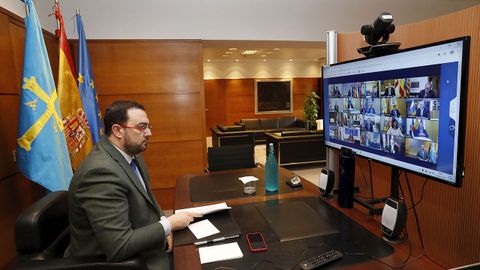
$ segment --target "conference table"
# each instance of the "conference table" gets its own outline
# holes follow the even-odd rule
[[[404,263],[408,257],[408,262],[403,269],[444,269],[431,261],[408,243],[390,245],[382,240],[378,218],[372,218],[358,206],[348,209],[338,207],[335,198],[324,198],[320,193],[318,187],[305,179],[301,178],[303,186],[299,188],[290,188],[285,182],[294,174],[285,168],[279,167],[279,192],[274,194],[269,194],[264,191],[264,168],[257,168],[184,175],[177,179],[175,198],[175,209],[187,208],[225,202],[233,208],[229,210],[241,230],[241,237],[228,242],[238,242],[245,258],[217,263],[201,264],[197,247],[192,244],[174,246],[174,270],[193,269],[301,269],[297,266],[300,261],[332,249],[337,249],[345,253],[343,258],[320,269],[391,269]],[[270,250],[263,253],[251,253],[246,243],[245,234],[254,231],[263,232]],[[249,175],[255,176],[261,180],[257,182],[257,192],[254,196],[241,193],[242,184],[237,177]],[[299,229],[292,232],[291,227]]]

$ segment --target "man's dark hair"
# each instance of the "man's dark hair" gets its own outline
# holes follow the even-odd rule
[[[123,125],[128,121],[128,117],[127,113],[129,109],[139,109],[145,111],[144,106],[134,101],[128,100],[119,100],[113,102],[110,106],[106,108],[104,116],[105,135],[110,136],[112,132],[112,126],[115,124]]]

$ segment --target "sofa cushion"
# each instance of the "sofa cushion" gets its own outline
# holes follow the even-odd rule
[[[279,125],[278,122],[278,118],[261,118],[260,120],[260,124],[262,129],[278,129]]]
[[[221,125],[217,125],[217,128],[221,131],[225,132],[232,131],[243,131],[244,129],[244,127],[240,125],[235,125],[227,126]]]
[[[278,119],[279,127],[280,128],[285,128],[295,126],[296,120],[297,120],[295,116],[290,116],[286,117],[281,117]]]
[[[256,130],[261,129],[260,122],[260,120],[258,119],[241,119],[240,122],[241,125],[245,127],[243,128],[246,130]]]

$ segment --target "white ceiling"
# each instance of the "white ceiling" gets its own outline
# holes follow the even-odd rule
[[[204,61],[212,62],[239,61],[310,61],[308,62],[317,61],[324,62],[325,54],[325,42],[320,41],[316,42],[280,41],[215,41],[211,40],[209,41],[204,41]],[[255,50],[255,54],[241,54],[247,50]]]

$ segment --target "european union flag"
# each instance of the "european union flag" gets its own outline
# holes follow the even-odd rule
[[[89,54],[82,22],[81,17],[78,13],[76,18],[77,22],[77,28],[79,37],[78,72],[79,72],[78,79],[78,86],[80,93],[84,110],[85,112],[90,126],[93,142],[95,145],[103,134],[103,130],[100,110],[99,110],[97,94],[90,62]]]
[[[60,112],[55,85],[48,56],[46,49],[40,24],[32,0],[25,0],[27,15],[25,19],[26,31],[22,85],[20,97],[19,117],[17,135],[17,149],[16,153],[17,165],[21,173],[30,179],[40,184],[51,191],[64,190],[68,189],[72,173],[64,132],[64,128]]]

